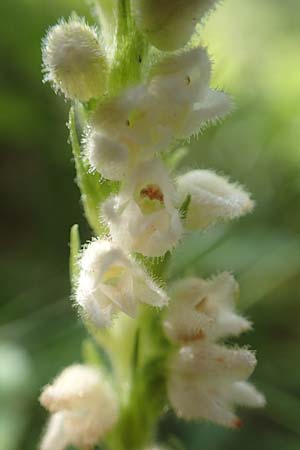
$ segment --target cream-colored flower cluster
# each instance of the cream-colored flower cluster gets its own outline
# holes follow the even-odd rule
[[[74,299],[84,319],[96,329],[111,329],[117,316],[126,315],[135,320],[142,304],[165,310],[163,328],[171,355],[168,360],[167,390],[170,403],[180,417],[210,420],[224,426],[236,427],[241,424],[234,412],[234,405],[263,406],[264,399],[247,380],[256,365],[255,355],[248,350],[228,347],[221,341],[228,336],[237,336],[251,327],[250,322],[234,311],[238,285],[230,274],[224,273],[209,281],[193,278],[179,281],[168,292],[162,286],[160,272],[154,278],[147,271],[147,263],[155,258],[162,260],[180,241],[188,230],[203,230],[221,221],[237,218],[251,211],[254,206],[249,194],[240,186],[209,170],[194,170],[177,176],[171,173],[165,161],[176,144],[200,132],[207,124],[225,116],[231,109],[231,100],[225,93],[210,88],[211,64],[206,48],[187,44],[197,24],[217,4],[215,0],[172,1],[142,0],[111,1],[110,6],[100,0],[95,3],[102,34],[75,16],[51,28],[44,41],[43,56],[45,79],[77,105],[80,101],[85,118],[81,157],[82,167],[86,167],[86,174],[99,174],[102,179],[120,186],[98,204],[95,213],[106,232],[95,237],[82,248],[78,260],[78,274],[74,288]],[[42,450],[61,450],[70,444],[82,447],[92,446],[112,430],[118,419],[120,401],[106,377],[97,368],[86,365],[75,365],[66,369],[41,395],[41,402],[52,414],[41,445]],[[121,51],[130,48],[130,36],[138,36],[137,48],[144,39],[146,49],[151,49],[138,81],[125,83],[116,87],[113,83],[124,76],[122,64],[128,64]],[[128,38],[126,31],[133,22],[135,28]],[[81,196],[93,195],[83,191]],[[97,188],[101,192],[102,186],[100,182]],[[119,70],[122,76],[114,77]]]
[[[178,346],[178,350],[172,355],[169,366],[168,392],[170,401],[178,415],[190,419],[206,419],[224,426],[235,428],[241,426],[241,421],[233,412],[234,404],[253,407],[260,407],[264,405],[264,398],[253,386],[246,381],[255,368],[256,360],[254,353],[244,348],[229,347],[221,343],[222,339],[232,336],[237,336],[241,333],[251,328],[251,323],[234,311],[235,303],[238,297],[238,286],[231,274],[223,273],[210,280],[205,280],[198,278],[188,278],[175,283],[171,291],[171,303],[164,322],[165,331],[168,338]]]

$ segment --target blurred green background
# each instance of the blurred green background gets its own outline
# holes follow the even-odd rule
[[[300,5],[299,0],[226,0],[208,22],[203,33],[203,38],[214,60],[214,86],[223,88],[235,98],[236,111],[220,125],[212,127],[191,143],[191,150],[182,162],[182,169],[197,167],[214,168],[247,186],[257,203],[254,214],[235,223],[219,227],[206,233],[190,235],[176,254],[170,277],[193,273],[206,276],[222,270],[233,270],[241,285],[240,307],[255,322],[255,330],[240,340],[257,349],[259,364],[252,381],[267,395],[268,405],[263,411],[241,411],[245,426],[241,431],[233,432],[210,425],[186,424],[169,415],[162,421],[159,434],[163,441],[173,440],[173,447],[179,448],[172,435],[176,434],[185,444],[188,450],[269,450],[300,450],[300,229]],[[32,450],[36,448],[46,415],[37,400],[41,388],[64,366],[81,358],[81,342],[86,334],[69,300],[68,263],[68,238],[70,225],[79,223],[83,239],[89,237],[89,231],[83,219],[67,135],[67,104],[41,82],[40,40],[48,27],[74,10],[89,17],[84,0],[2,0],[0,4],[0,38],[1,64],[0,78],[1,206],[1,239],[0,412],[0,450]]]

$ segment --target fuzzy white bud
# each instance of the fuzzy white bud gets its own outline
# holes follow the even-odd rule
[[[132,317],[136,315],[137,307],[139,302],[145,303],[158,307],[164,307],[168,301],[167,296],[130,256],[125,253],[116,245],[107,240],[102,239],[97,239],[88,244],[82,255],[80,262],[80,272],[76,294],[76,303],[81,306],[84,314],[97,326],[101,327],[110,325],[113,317],[119,310]]]
[[[55,90],[60,90],[68,98],[84,101],[101,96],[104,92],[106,81],[106,60],[98,39],[95,29],[88,26],[83,19],[70,19],[68,22],[62,21],[50,29],[43,42],[43,61],[45,76],[45,81],[50,81]]]
[[[209,10],[214,7],[217,2],[216,0],[166,0],[162,1],[158,0],[131,0],[132,8],[137,24],[146,35],[150,42],[159,49],[169,51],[181,48],[188,42],[198,22],[202,20]]]
[[[191,200],[186,219],[186,227],[191,230],[204,229],[220,220],[225,220],[234,219],[250,212],[253,208],[254,204],[249,195],[242,187],[237,184],[230,183],[226,178],[220,176],[209,170],[195,170],[182,175],[177,178],[177,185],[181,200],[184,201],[187,195],[191,195]]]
[[[129,252],[138,252],[148,257],[162,256],[179,242],[182,232],[182,227],[179,213],[175,206],[176,192],[165,168],[160,160],[153,160],[140,164],[131,174],[128,181],[119,194],[108,199],[102,206],[102,215],[109,228],[112,239]]]
[[[116,395],[111,386],[98,369],[90,366],[82,365],[79,364],[68,367],[49,385],[45,387],[41,395],[40,400],[41,404],[51,412],[52,414],[40,446],[40,450],[62,450],[69,445],[73,445],[82,448],[90,447],[96,444],[115,425],[118,415],[118,403]]]
[[[240,315],[235,312],[235,304],[239,294],[239,290],[238,285],[234,278],[231,274],[225,272],[209,280],[197,278],[189,278],[178,281],[172,287],[170,293],[171,302],[168,309],[164,323],[164,327],[166,334],[172,341],[186,343],[206,339],[214,340],[229,336],[236,336],[245,331],[251,329],[251,323]]]

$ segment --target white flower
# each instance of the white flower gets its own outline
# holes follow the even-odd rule
[[[51,28],[43,42],[43,61],[45,74],[45,81],[50,81],[56,90],[62,91],[66,97],[78,99],[82,101],[86,101],[94,97],[99,97],[103,92],[105,88],[106,78],[106,60],[102,50],[95,30],[87,25],[83,19],[71,19],[67,22],[63,21]]]
[[[158,119],[161,106],[160,102],[150,94],[146,86],[141,85],[127,90],[121,95],[99,106],[93,116],[91,121],[92,139],[87,141],[87,152],[91,165],[94,167],[104,176],[111,179],[120,179],[127,175],[129,169],[134,167],[141,161],[149,159],[157,152],[162,151],[167,149],[171,141],[172,136],[171,132],[168,128],[161,125]],[[114,156],[118,151],[121,156],[116,175],[111,169],[111,164],[115,164],[115,160]],[[113,141],[109,142],[102,139],[102,142],[95,146],[95,136],[109,136]],[[114,149],[110,162],[109,153],[113,144]],[[95,159],[100,160],[95,165]],[[94,161],[92,157],[94,154]]]
[[[253,386],[245,382],[254,370],[256,363],[256,359],[252,352],[245,349],[229,349],[224,346],[203,342],[184,347],[180,351],[171,361],[169,377],[167,387],[170,402],[178,415],[187,419],[205,419],[227,427],[237,428],[241,426],[241,422],[234,412],[235,404],[254,407],[262,407],[265,402],[263,396],[255,390]]]
[[[115,425],[118,414],[118,404],[116,396],[111,386],[105,379],[99,370],[93,367],[79,364],[68,367],[54,380],[52,384],[45,387],[41,395],[40,400],[41,404],[51,412],[52,414],[40,446],[41,450],[62,450],[69,445],[81,447],[89,447],[95,445]]]
[[[165,168],[160,160],[152,160],[139,165],[129,177],[128,181],[119,194],[110,198],[103,204],[102,211],[103,219],[108,225],[112,239],[125,249],[134,252],[138,252],[148,257],[161,256],[177,244],[182,234],[182,227],[179,212],[174,206],[176,194],[172,183]]]
[[[186,219],[186,227],[193,230],[206,228],[211,225],[220,220],[225,220],[237,218],[249,212],[253,209],[254,204],[249,195],[240,185],[231,183],[225,178],[220,176],[209,170],[193,170],[177,178],[177,187],[182,202],[189,194],[191,198]]]
[[[228,273],[223,273],[210,280],[206,280],[198,278],[189,278],[181,280],[173,285],[170,294],[171,302],[169,306],[164,324],[165,333],[172,341],[185,343],[207,338],[213,340],[229,336],[236,336],[245,331],[251,328],[251,323],[234,311],[239,292],[238,285],[233,276]]]
[[[76,294],[76,302],[82,307],[83,311],[92,322],[97,326],[106,326],[110,325],[113,315],[120,310],[133,318],[136,314],[137,306],[139,302],[147,303],[153,306],[162,307],[167,303],[167,297],[163,290],[158,287],[152,280],[132,258],[124,253],[117,245],[107,240],[99,239],[91,242],[83,252],[80,262],[80,272]]]
[[[208,121],[212,121],[224,116],[230,111],[232,106],[230,98],[222,92],[211,90],[209,87],[211,72],[211,65],[206,50],[202,48],[197,48],[182,53],[169,56],[158,63],[151,69],[149,86],[149,90],[157,99],[161,106],[160,121],[163,126],[171,128],[174,138],[186,138],[194,134],[199,132]]]
[[[146,34],[150,42],[159,49],[168,51],[182,48],[189,40],[198,22],[202,20],[209,10],[213,8],[217,2],[216,0],[190,0],[186,1],[178,0],[131,0],[132,10],[138,26],[142,32]]]

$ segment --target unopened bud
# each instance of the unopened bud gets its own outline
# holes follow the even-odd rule
[[[239,185],[228,182],[226,178],[220,176],[209,170],[195,170],[178,177],[177,182],[178,189],[182,200],[189,194],[191,199],[186,220],[186,227],[193,230],[206,228],[221,220],[225,220],[237,218],[249,212],[253,209],[254,203],[251,199],[249,194]]]
[[[106,61],[95,30],[87,25],[84,20],[78,19],[67,22],[63,21],[51,28],[44,40],[43,45],[43,61],[45,76],[45,81],[50,81],[53,85],[56,91],[60,90],[68,98],[77,99],[81,101],[86,101],[90,99],[99,97],[104,92],[106,81]]]
[[[148,0],[131,0],[132,8],[137,24],[143,33],[145,33],[151,44],[159,49],[167,51],[172,51],[181,48],[187,43],[195,29],[197,23],[201,21],[208,11],[214,7],[217,2],[217,0]]]

